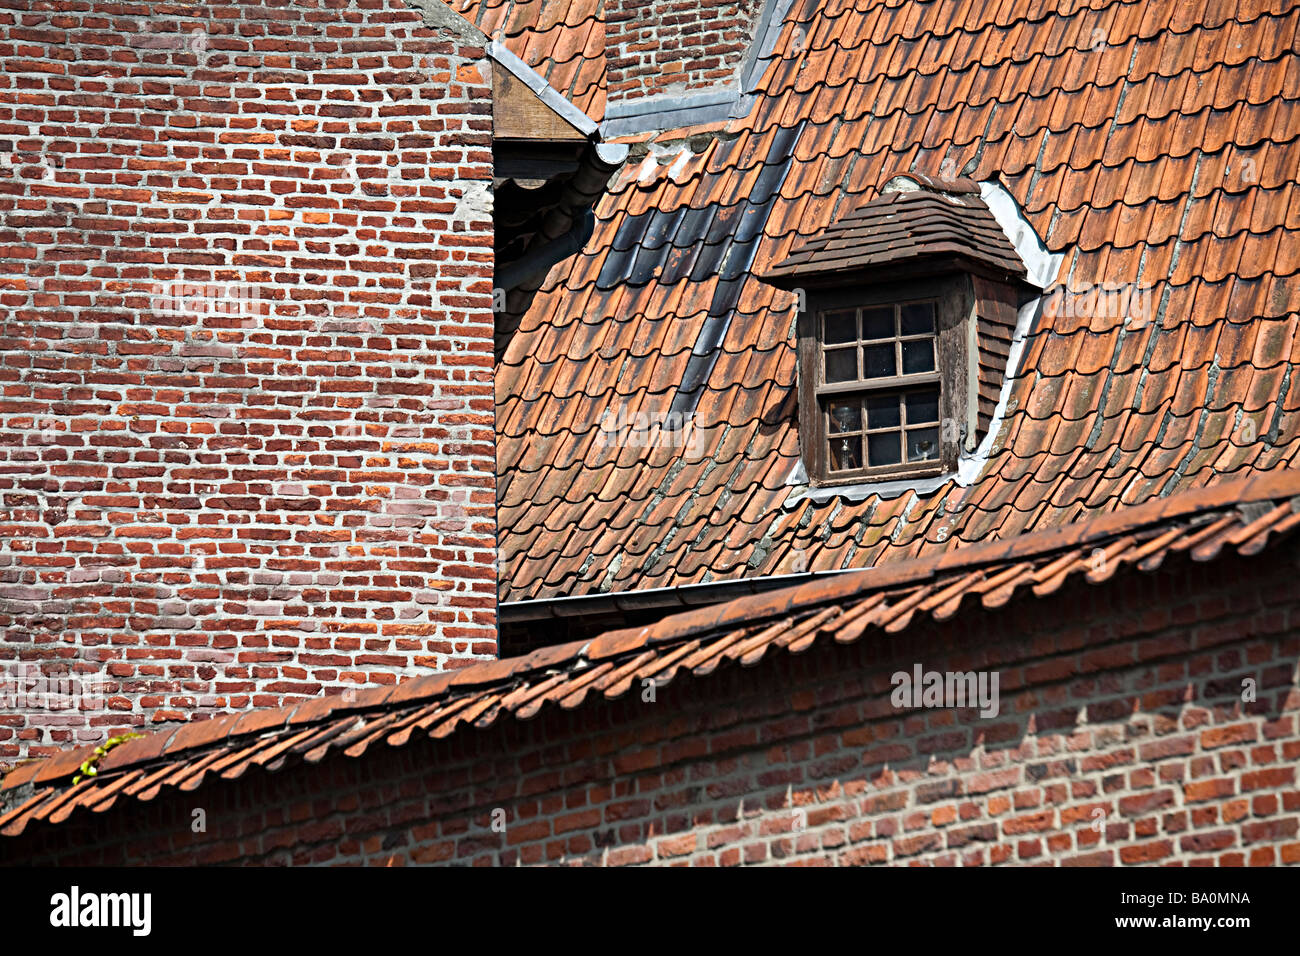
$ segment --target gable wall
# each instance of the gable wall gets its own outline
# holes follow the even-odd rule
[[[270,4],[227,2],[159,11],[157,4],[58,0],[0,10],[0,661],[3,671],[0,762],[101,738],[107,728],[144,727],[208,712],[263,706],[463,664],[495,653],[492,325],[491,69],[480,42],[432,0],[433,26],[400,0],[357,6],[299,0]],[[14,694],[36,695],[26,668],[75,675],[95,703],[90,711],[60,710],[57,701],[14,707]]]

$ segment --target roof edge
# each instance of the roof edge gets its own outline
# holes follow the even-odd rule
[[[512,683],[527,673],[556,673],[565,668],[581,671],[629,654],[644,654],[667,642],[681,642],[711,632],[763,624],[770,619],[910,585],[921,585],[944,572],[973,571],[1005,561],[1023,562],[1109,538],[1116,538],[1164,521],[1271,500],[1292,499],[1288,531],[1300,523],[1300,470],[1288,469],[1270,474],[1226,482],[1129,507],[1070,526],[957,549],[938,556],[856,571],[672,616],[645,627],[610,631],[595,639],[542,648],[522,657],[489,661],[405,681],[395,686],[365,689],[352,698],[341,696],[317,698],[278,708],[232,713],[148,734],[110,750],[97,769],[118,771],[216,744],[230,737],[253,741],[271,732],[289,731],[310,739],[306,731],[349,714],[411,704]],[[9,772],[0,783],[0,793],[14,792],[20,802],[31,798],[38,785],[45,793],[64,784],[93,753],[96,745],[89,745],[25,763]],[[0,830],[13,809],[12,797],[0,803]],[[1243,518],[1233,538],[1240,547],[1248,541],[1239,532],[1256,524]],[[90,775],[80,786],[94,785],[95,776]]]
[[[592,613],[674,607],[685,608],[706,604],[714,604],[746,595],[794,586],[814,579],[849,573],[857,569],[833,569],[824,571],[718,579],[705,583],[691,583],[661,587],[566,595],[502,602],[498,606],[498,621],[517,622],[574,617]]]

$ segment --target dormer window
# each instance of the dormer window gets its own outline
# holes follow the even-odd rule
[[[955,472],[961,453],[973,450],[995,407],[1020,301],[1026,290],[1024,265],[971,181],[943,183],[912,175],[893,179],[880,196],[792,248],[790,255],[763,278],[779,287],[800,290],[806,303],[798,318],[798,369],[800,441],[805,468],[812,485],[830,485],[931,477]]]
[[[799,340],[800,422],[808,473],[821,483],[935,475],[954,468],[966,430],[968,378],[954,370],[966,368],[966,334],[970,283],[963,276],[922,283],[889,283],[867,291],[809,293],[809,310],[800,317]]]

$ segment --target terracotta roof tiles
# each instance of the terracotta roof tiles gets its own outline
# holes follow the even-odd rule
[[[511,0],[454,0],[449,6],[490,36],[500,41],[545,79],[547,83],[596,122],[603,118],[606,96],[604,5],[597,0],[533,0],[522,3]]]
[[[887,276],[902,267],[913,268],[928,263],[942,266],[958,261],[973,269],[989,270],[999,277],[1024,278],[1026,269],[988,207],[977,197],[975,184],[959,181],[951,184],[924,176],[917,177],[934,188],[887,193],[844,214],[820,233],[798,239],[788,255],[765,273],[765,278],[777,285],[816,281],[818,276],[831,276],[840,283],[846,274]]]
[[[657,151],[626,164],[599,205],[596,231],[583,254],[555,268],[507,349],[498,374],[498,450],[503,602],[775,574],[805,560],[810,571],[861,566],[1074,520],[1080,509],[1109,509],[1254,471],[1294,466],[1300,429],[1291,381],[1296,358],[1300,137],[1300,69],[1293,51],[1300,1],[1270,0],[1231,7],[1108,0],[997,5],[886,0],[796,0],[761,66],[749,114],[718,125],[644,136]],[[1064,255],[1059,280],[1078,290],[1093,284],[1136,283],[1151,308],[1139,318],[1048,307],[1029,331],[994,448],[971,489],[947,481],[919,508],[874,496],[811,501],[791,479],[798,461],[790,295],[757,279],[823,231],[876,200],[898,172],[1003,183],[1050,252]],[[506,29],[508,44],[527,35],[579,77],[597,73],[565,31],[593,36],[602,12],[575,4],[534,4]],[[696,410],[696,442],[682,447],[596,447],[602,417],[641,413],[662,419],[674,407]],[[1249,410],[1261,415],[1252,437],[1223,431]],[[604,81],[587,78],[562,89],[576,102]],[[481,7],[479,23],[504,22],[504,8]],[[929,525],[942,509],[948,533],[939,541]]]

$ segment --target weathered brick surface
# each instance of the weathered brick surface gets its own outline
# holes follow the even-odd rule
[[[143,726],[205,712],[260,706],[455,665],[495,654],[490,67],[479,42],[429,25],[402,0],[343,6],[302,0],[275,4],[224,2],[195,6],[56,0],[0,10],[0,656],[0,661],[108,675],[107,711],[88,715],[38,711],[0,717],[0,761],[98,738],[107,727]]]
[[[606,48],[609,102],[666,94],[685,94],[736,88],[740,66],[751,41],[763,0],[647,0],[616,0],[606,6]]]
[[[614,704],[603,702],[397,749],[376,745],[359,761],[341,757],[174,794],[0,840],[0,853],[13,860],[514,865],[518,863],[757,865],[987,865],[1292,864],[1300,862],[1300,725],[1300,596],[1295,592],[1296,553],[1293,549],[1253,560],[1223,559],[1094,587],[1080,581],[1043,602],[1030,597],[997,612],[967,607],[948,624],[916,624],[895,639],[875,634],[849,647],[822,644],[796,658],[774,650],[764,662],[658,688],[653,703],[634,693]],[[997,669],[1002,712],[986,720],[971,710],[895,710],[889,702],[890,675],[919,662],[931,670]],[[207,832],[192,833],[195,809],[205,810]],[[1241,699],[1246,679],[1256,682],[1255,702]],[[493,830],[494,810],[506,829]]]

